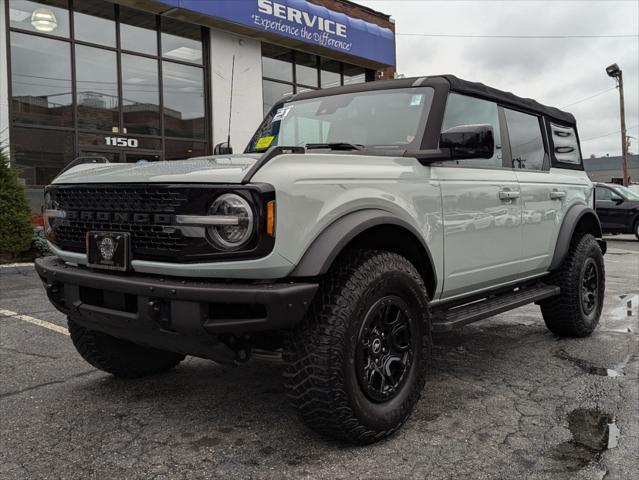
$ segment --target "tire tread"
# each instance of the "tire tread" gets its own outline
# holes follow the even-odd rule
[[[127,378],[137,378],[166,371],[178,365],[185,357],[184,355],[142,346],[99,332],[82,327],[69,318],[68,327],[73,344],[80,355],[90,364],[99,369],[118,377]]]
[[[286,363],[284,375],[286,389],[289,401],[296,409],[303,422],[312,429],[323,435],[358,444],[372,443],[392,434],[405,422],[420,396],[425,381],[426,355],[422,356],[422,363],[414,366],[419,373],[403,410],[394,412],[394,426],[378,431],[363,424],[350,406],[345,389],[345,379],[341,367],[347,359],[343,359],[345,342],[349,322],[348,307],[356,304],[364,289],[379,272],[390,270],[400,271],[409,275],[419,286],[427,306],[427,294],[422,278],[411,263],[403,257],[390,252],[367,250],[357,250],[349,252],[338,260],[324,279],[304,321],[291,334],[283,356]],[[422,348],[430,351],[430,330],[426,326]],[[429,317],[426,311],[424,317],[426,323]]]

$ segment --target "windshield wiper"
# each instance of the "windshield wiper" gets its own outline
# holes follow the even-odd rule
[[[306,149],[322,149],[341,150],[345,151],[352,150],[356,150],[360,151],[365,150],[365,146],[360,144],[355,144],[344,142],[333,142],[331,143],[309,143],[305,144]]]

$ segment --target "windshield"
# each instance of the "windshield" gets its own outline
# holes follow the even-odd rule
[[[628,188],[623,186],[616,186],[615,189],[624,197],[629,200],[635,200],[639,201],[639,194]]]
[[[273,146],[304,146],[308,144],[350,144],[364,147],[368,149],[406,149],[410,146],[417,148],[432,101],[434,90],[430,87],[393,89],[341,94],[277,104],[268,114],[247,147],[246,153],[261,152]]]

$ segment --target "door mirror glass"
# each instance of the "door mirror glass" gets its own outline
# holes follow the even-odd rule
[[[231,146],[226,142],[222,142],[215,145],[214,150],[214,155],[225,155],[232,154],[233,150]]]
[[[441,133],[439,145],[440,149],[448,149],[451,160],[468,159],[478,159],[476,158],[489,159],[494,156],[495,145],[492,125],[486,124],[477,124],[475,125],[461,125],[450,128]]]
[[[625,200],[620,196],[618,195],[613,193],[611,197],[611,200],[618,205],[622,203]]]

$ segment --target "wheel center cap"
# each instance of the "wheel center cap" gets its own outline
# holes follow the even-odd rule
[[[378,353],[381,351],[382,344],[380,339],[378,338],[377,338],[373,340],[372,345],[372,349],[373,353],[377,354]]]

